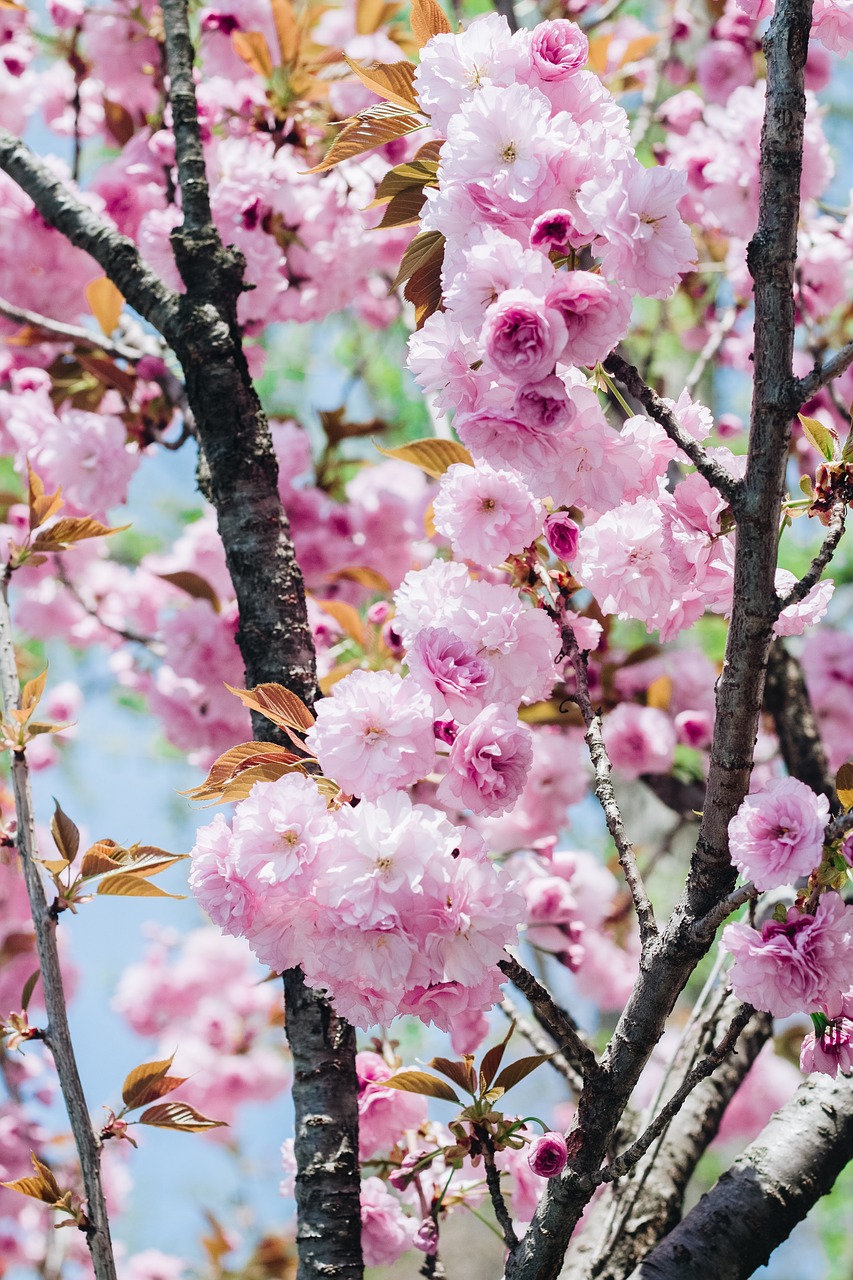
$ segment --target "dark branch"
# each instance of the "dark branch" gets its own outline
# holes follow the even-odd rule
[[[650,417],[661,425],[669,437],[687,456],[696,468],[735,510],[740,498],[741,482],[734,477],[720,464],[710,457],[702,446],[681,426],[673,412],[660,396],[644,382],[638,370],[614,351],[603,363],[605,369],[615,377],[644,408]]]
[[[549,994],[528,970],[512,957],[508,956],[497,963],[501,969],[527,999],[537,1019],[557,1045],[561,1046],[568,1060],[577,1064],[584,1079],[594,1078],[599,1067],[595,1055],[580,1033],[577,1025],[568,1013],[557,1005]]]
[[[759,892],[752,883],[748,882],[733,891],[711,909],[706,915],[695,922],[692,929],[693,935],[699,942],[710,942],[720,924],[741,906],[759,896]]]
[[[831,812],[838,813],[839,805],[833,778],[829,771],[817,721],[799,661],[785,647],[781,640],[777,638],[770,647],[764,698],[765,710],[771,715],[785,764],[789,774],[810,786],[816,793],[825,795],[829,801]]]
[[[500,1007],[505,1016],[514,1023],[518,1033],[525,1038],[537,1054],[549,1055],[548,1060],[550,1066],[565,1079],[574,1092],[579,1093],[583,1085],[583,1077],[561,1052],[554,1050],[555,1041],[549,1039],[546,1034],[542,1034],[537,1026],[526,1018],[510,998],[505,996],[502,1001]]]
[[[853,342],[849,343],[822,365],[818,365],[807,375],[798,381],[795,389],[798,405],[802,405],[812,398],[825,386],[845,372],[853,362]]]
[[[496,1219],[502,1231],[504,1242],[510,1251],[518,1246],[519,1241],[514,1229],[514,1225],[502,1193],[500,1182],[500,1173],[495,1164],[494,1147],[488,1134],[482,1132],[479,1134],[485,1170],[487,1186]]]
[[[812,1075],[800,1085],[793,1099],[776,1113],[760,1135],[686,1217],[634,1271],[631,1280],[706,1280],[709,1268],[709,1241],[713,1241],[712,1268],[715,1280],[745,1280],[755,1272],[832,1185],[853,1154],[853,1083],[849,1078]]]
[[[818,582],[833,556],[845,531],[845,519],[846,507],[844,503],[839,503],[830,516],[828,531],[819,551],[812,561],[808,570],[783,599],[779,602],[779,612],[803,600]]]
[[[48,1026],[42,1037],[53,1056],[80,1163],[87,1204],[87,1240],[97,1280],[117,1280],[100,1167],[101,1146],[91,1123],[68,1024],[66,1003],[56,936],[57,922],[47,903],[37,861],[35,820],[26,754],[22,751],[12,753],[12,775],[17,825],[17,841],[34,927]],[[10,719],[12,709],[20,706],[20,690],[8,601],[8,578],[4,576],[0,593],[0,686],[5,716]]]

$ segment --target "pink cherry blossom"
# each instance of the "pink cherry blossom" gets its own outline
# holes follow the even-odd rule
[[[588,42],[584,33],[576,24],[564,19],[539,23],[533,33],[530,49],[533,68],[539,77],[544,81],[564,80],[584,65],[588,54]]]
[[[438,796],[447,803],[456,803],[478,814],[500,814],[511,808],[520,795],[533,759],[532,737],[529,729],[510,718],[507,709],[497,704],[490,704],[467,726],[459,733],[452,747],[448,770],[439,787]]]
[[[365,1264],[370,1267],[391,1264],[397,1261],[412,1246],[417,1224],[414,1219],[405,1215],[400,1201],[387,1190],[386,1185],[380,1178],[372,1176],[362,1180],[361,1195],[362,1246]]]
[[[506,470],[496,471],[486,463],[476,468],[464,464],[453,464],[441,477],[439,493],[433,503],[435,525],[438,531],[448,537],[458,555],[484,565],[498,565],[512,553],[519,553],[534,540],[541,528],[541,506],[517,474]]]
[[[318,703],[316,722],[306,737],[306,743],[317,756],[324,771],[349,793],[373,798],[392,788],[408,786],[425,776],[432,768],[434,755],[432,703],[415,682],[386,671],[369,672],[360,670],[351,673],[335,686],[333,696]]]
[[[527,288],[504,290],[487,310],[480,339],[487,357],[497,371],[516,382],[536,381],[551,374],[556,360],[566,343],[566,326],[559,312],[550,307],[545,307]]]
[[[532,1171],[537,1175],[548,1178],[559,1176],[565,1167],[568,1157],[567,1145],[564,1137],[560,1132],[550,1131],[536,1138],[531,1142],[528,1154],[528,1162]]]
[[[656,708],[640,706],[634,703],[622,702],[605,717],[604,733],[612,765],[627,778],[635,779],[644,773],[668,773],[672,766],[676,739],[675,725],[667,714]]]
[[[486,704],[493,674],[490,664],[446,627],[428,627],[418,632],[405,657],[411,678],[431,696],[436,713],[446,707],[459,722],[466,723]]]
[[[791,883],[801,876],[808,876],[821,859],[825,829],[829,816],[829,802],[825,796],[816,794],[802,781],[789,777],[774,780],[746,798],[729,824],[729,844],[732,860],[746,878],[750,879],[759,890],[767,890]]]

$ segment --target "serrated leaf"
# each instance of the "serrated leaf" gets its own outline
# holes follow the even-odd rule
[[[476,1081],[469,1063],[451,1060],[441,1057],[430,1059],[429,1066],[445,1075],[466,1092],[474,1095],[476,1091]]]
[[[30,548],[35,552],[49,552],[62,551],[68,546],[85,539],[107,536],[126,530],[129,526],[109,527],[90,517],[67,517],[59,520],[48,529],[38,534]]]
[[[79,849],[80,837],[79,830],[74,822],[62,809],[58,801],[54,798],[55,809],[50,824],[51,836],[56,847],[66,864],[71,863],[76,856]]]
[[[324,600],[316,599],[315,603],[326,613],[336,620],[345,634],[361,647],[365,647],[365,638],[362,620],[358,612],[353,606],[338,600]]]
[[[236,31],[231,34],[232,47],[237,54],[249,68],[266,81],[272,76],[273,64],[268,44],[262,32],[252,31],[244,32]]]
[[[322,172],[345,160],[407,135],[425,125],[424,118],[405,110],[394,103],[386,102],[368,107],[346,122],[341,132],[335,139],[322,162],[305,172],[310,173]]]
[[[836,789],[840,803],[845,812],[853,808],[853,762],[847,761],[838,771],[836,777]]]
[[[388,64],[375,62],[367,66],[363,66],[344,55],[345,62],[371,92],[407,111],[419,109],[413,86],[415,68],[413,64],[405,60]]]
[[[36,1172],[36,1177],[23,1178],[13,1181],[0,1183],[4,1187],[51,1205],[56,1203],[62,1198],[62,1192],[51,1170],[45,1165],[31,1151],[30,1158]]]
[[[312,713],[299,697],[278,683],[263,683],[250,690],[238,689],[225,683],[225,687],[236,696],[251,710],[259,712],[279,727],[286,727],[305,732],[314,724],[315,719]]]
[[[132,873],[122,871],[109,874],[99,883],[97,890],[98,895],[109,896],[150,897],[159,897],[180,900],[184,899],[186,895],[168,893],[144,878],[135,876]]]
[[[415,189],[422,189],[426,186],[437,186],[437,160],[420,160],[416,158],[392,168],[384,175],[376,189],[373,205],[386,201],[406,190]]]
[[[513,1033],[515,1025],[513,1020],[504,1039],[497,1045],[493,1046],[484,1054],[480,1068],[479,1075],[481,1091],[485,1093],[491,1085],[497,1072],[509,1041]]]
[[[129,874],[146,878],[156,875],[181,861],[189,859],[190,855],[184,854],[173,854],[153,846],[138,846],[128,851],[128,857],[122,861],[123,868]]]
[[[838,441],[837,433],[816,419],[798,413],[798,418],[807,439],[826,461],[833,461],[836,456]]]
[[[405,1071],[397,1074],[382,1082],[382,1088],[388,1087],[403,1091],[435,1097],[444,1100],[460,1103],[460,1100],[452,1088],[442,1080],[423,1072],[415,1071]]]
[[[22,992],[20,1006],[22,1012],[26,1012],[38,981],[41,975],[40,969],[36,969],[29,977],[24,985]]]
[[[389,290],[391,292],[408,279],[435,256],[443,257],[445,238],[440,231],[425,231],[416,236],[407,247],[403,256],[399,270]]]
[[[105,276],[90,281],[84,291],[90,309],[105,336],[109,337],[117,327],[125,301],[124,297],[114,283]]]
[[[452,28],[444,12],[434,0],[412,0],[410,19],[412,30],[419,47],[423,48],[434,35],[450,33]]]
[[[221,611],[221,603],[216,592],[210,583],[200,575],[191,571],[178,571],[178,572],[156,575],[161,579],[181,590],[193,598],[207,600],[217,614]]]
[[[180,793],[196,801],[217,799],[234,779],[259,765],[281,765],[281,772],[275,776],[283,776],[286,771],[300,767],[299,757],[276,744],[252,741],[236,745],[224,753],[215,761],[203,783],[196,787]]]
[[[426,200],[426,196],[423,188],[409,187],[391,198],[384,212],[377,229],[388,229],[410,225],[417,225],[420,220],[421,211]]]
[[[228,1127],[226,1122],[217,1121],[203,1115],[187,1103],[174,1101],[175,1102],[161,1104],[150,1108],[139,1117],[139,1123],[152,1126],[190,1132],[201,1132],[217,1127]]]
[[[431,477],[438,478],[446,472],[452,464],[463,463],[473,466],[473,458],[464,446],[455,441],[431,437],[411,442],[393,449],[385,449],[376,444],[377,450],[386,456],[411,463],[419,467]]]
[[[282,64],[286,66],[291,66],[295,64],[298,58],[300,43],[300,31],[293,8],[289,0],[270,0]]]
[[[85,880],[92,877],[121,869],[121,863],[114,860],[105,853],[99,845],[95,845],[84,854],[81,864],[80,873]]]
[[[427,319],[442,307],[442,276],[444,247],[442,245],[441,253],[433,256],[417,270],[412,275],[406,283],[403,290],[404,298],[413,304],[415,308],[416,329],[420,330]]]
[[[524,1057],[504,1068],[494,1082],[494,1087],[501,1089],[505,1092],[530,1074],[542,1064],[555,1055],[547,1054]]]
[[[134,1101],[138,1093],[147,1090],[152,1083],[166,1076],[173,1061],[174,1053],[168,1059],[144,1063],[134,1068],[126,1077],[122,1086],[122,1099],[125,1105],[130,1108],[143,1105],[143,1101]]]
[[[31,531],[37,528],[56,513],[64,505],[61,486],[52,494],[46,494],[41,480],[28,464],[28,484],[29,526]]]

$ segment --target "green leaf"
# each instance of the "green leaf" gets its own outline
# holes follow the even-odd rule
[[[815,419],[798,413],[798,417],[804,433],[811,444],[823,457],[827,461],[833,461],[836,457],[838,442],[837,432]]]
[[[435,1097],[444,1100],[460,1103],[460,1100],[452,1088],[443,1081],[426,1073],[417,1071],[406,1071],[393,1076],[381,1083],[383,1088],[389,1087],[403,1091]]]

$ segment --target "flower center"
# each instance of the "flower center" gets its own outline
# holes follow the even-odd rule
[[[507,163],[513,163],[517,158],[517,150],[514,142],[508,142],[501,153],[501,158]]]

